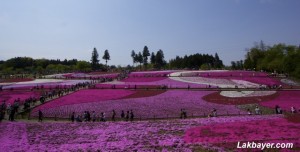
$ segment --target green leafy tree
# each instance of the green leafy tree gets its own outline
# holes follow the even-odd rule
[[[83,61],[78,61],[76,65],[76,69],[80,71],[90,71],[91,69],[91,64],[89,62]]]
[[[110,55],[108,50],[105,50],[104,53],[103,58],[106,62],[106,66],[108,69],[107,65],[107,61],[110,60]]]
[[[210,68],[210,67],[206,62],[204,65],[203,63],[200,67],[201,70],[209,70]]]
[[[231,61],[231,69],[236,70],[237,68],[237,63],[235,61]]]
[[[131,51],[131,55],[133,62],[133,67],[134,65],[137,61],[136,60],[136,54],[134,50]]]
[[[149,50],[147,46],[145,46],[143,50],[142,56],[143,58],[143,63],[145,67],[145,69],[147,69],[148,61],[148,56],[150,56],[150,54]]]
[[[143,56],[141,52],[140,51],[137,55],[136,53],[136,57],[135,57],[137,62],[140,63],[140,68],[141,70],[141,66],[143,62]]]
[[[217,68],[222,68],[224,66],[222,61],[220,59],[217,53],[215,53],[214,60],[214,67]]]
[[[183,57],[176,56],[176,58],[169,61],[169,65],[171,69],[181,69],[185,68],[192,69],[199,69],[199,68],[202,64],[206,64],[210,66],[211,68],[214,65],[215,59],[212,55],[205,54],[201,54],[197,53],[197,54],[190,55],[186,55]],[[221,61],[220,59],[220,63],[224,63]]]
[[[166,61],[164,59],[164,54],[162,50],[160,48],[159,52],[158,50],[155,56],[155,68],[160,69],[166,64]]]
[[[246,69],[250,69],[263,70],[271,72],[283,73],[291,75],[295,77],[300,78],[300,74],[296,71],[299,69],[300,65],[300,52],[299,47],[290,45],[281,44],[281,43],[273,45],[274,46],[267,46],[261,41],[260,45],[256,45],[247,51],[244,62],[244,66]]]
[[[91,64],[92,70],[97,70],[99,66],[99,60],[100,62],[99,58],[98,60],[99,56],[96,48],[94,48],[92,54],[91,60]]]
[[[154,65],[156,60],[156,56],[155,56],[154,52],[152,52],[150,58],[151,65],[152,63]]]

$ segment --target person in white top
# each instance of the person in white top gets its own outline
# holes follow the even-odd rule
[[[295,107],[292,106],[291,109],[291,113],[296,113],[296,111]]]
[[[262,114],[261,113],[261,112],[258,106],[256,106],[255,110],[255,114],[258,115]]]

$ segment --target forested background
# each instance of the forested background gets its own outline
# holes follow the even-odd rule
[[[143,50],[138,52],[132,50],[130,55],[132,59],[132,63],[130,63],[125,67],[113,65],[108,65],[108,61],[110,60],[110,56],[108,50],[104,50],[103,60],[105,64],[100,63],[98,52],[96,48],[93,50],[90,61],[80,61],[76,59],[67,60],[51,59],[34,59],[30,57],[17,57],[9,59],[5,61],[0,61],[0,74],[4,75],[11,74],[37,74],[43,74],[58,73],[80,71],[82,72],[99,71],[116,71],[125,69],[136,70],[151,70],[174,69],[183,69],[196,70],[200,69],[204,70],[215,69],[249,70],[263,71],[287,74],[296,78],[300,78],[300,46],[288,45],[282,43],[271,46],[266,46],[262,40],[260,43],[256,43],[252,48],[246,50],[245,54],[245,58],[238,61],[232,61],[230,66],[224,66],[223,62],[217,53],[213,55],[207,54],[198,54],[186,55],[182,57],[178,56],[168,61],[165,60],[163,50],[159,50],[151,53],[146,45]]]
[[[269,72],[273,72],[287,74],[294,77],[299,78],[300,78],[300,46],[288,45],[280,43],[281,44],[276,44],[272,46],[266,46],[262,40],[261,42],[256,44],[251,48],[247,50],[245,57],[245,59],[238,61],[232,61],[231,64],[231,68],[234,69],[244,69],[261,71],[261,70]]]

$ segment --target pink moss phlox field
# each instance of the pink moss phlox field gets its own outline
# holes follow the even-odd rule
[[[166,92],[155,96],[140,98],[125,99],[109,100],[98,102],[90,102],[78,104],[70,104],[62,106],[59,105],[59,102],[54,104],[50,102],[45,105],[52,105],[46,107],[42,106],[43,111],[44,115],[50,117],[54,117],[54,116],[67,118],[72,112],[76,112],[76,114],[82,114],[83,111],[94,111],[98,114],[104,111],[109,119],[111,116],[111,111],[114,109],[117,113],[117,117],[120,117],[120,112],[123,110],[133,110],[136,118],[148,119],[146,118],[163,118],[170,117],[179,118],[180,114],[180,109],[184,108],[187,112],[188,116],[207,116],[210,111],[214,108],[216,108],[219,115],[227,115],[227,113],[236,115],[241,114],[246,114],[246,112],[240,110],[233,105],[224,105],[207,102],[201,98],[207,94],[214,93],[211,91],[192,91],[174,90],[170,90]],[[88,95],[82,93],[80,99],[89,99]],[[37,112],[32,113],[33,116],[37,116]],[[67,96],[62,98],[68,98],[64,100],[70,100]],[[59,101],[64,101],[60,99]],[[37,109],[33,110],[37,111]],[[96,101],[95,99],[92,100]]]
[[[280,108],[289,112],[290,111],[292,106],[296,108],[298,111],[300,108],[300,92],[298,91],[277,91],[279,92],[279,96],[273,100],[264,102],[261,102],[260,105],[272,108],[276,109],[275,108],[275,107],[277,104]]]
[[[217,70],[213,70],[211,71],[190,71],[182,73],[180,76],[188,77],[191,76],[211,77],[213,78],[218,77],[267,77],[268,75],[268,74],[264,72],[248,71],[235,70],[235,71]]]
[[[184,77],[188,77],[192,76],[196,77],[198,76],[206,78],[220,79],[235,80],[241,80],[248,81],[254,83],[268,85],[283,85],[283,83],[279,80],[273,77],[269,77],[267,73],[262,72],[246,71],[216,71],[212,72],[197,72],[183,73],[182,76]]]
[[[69,87],[76,84],[81,83],[90,82],[90,80],[59,80],[51,82],[47,82],[46,78],[45,80],[46,81],[37,83],[33,81],[31,83],[30,81],[25,83],[19,83],[3,86],[4,91],[5,90],[10,89],[17,89],[21,90],[34,88],[35,87],[39,87],[43,86],[46,89],[54,88],[58,86],[62,87],[61,88],[65,87]]]
[[[282,118],[276,118],[278,119],[266,120],[257,120],[247,121],[242,123],[240,122],[236,122],[221,124],[214,124],[203,126],[195,127],[187,130],[184,137],[184,141],[188,143],[207,143],[211,144],[224,143],[235,143],[235,147],[238,141],[243,142],[252,141],[268,143],[275,143],[277,142],[282,143],[286,143],[290,142],[294,144],[294,147],[300,147],[300,123],[289,123],[286,119]]]
[[[39,109],[44,110],[48,110],[52,108],[59,107],[67,105],[73,105],[75,104],[80,107],[83,103],[97,102],[98,105],[99,103],[100,102],[109,100],[113,100],[127,96],[132,94],[136,92],[135,91],[125,90],[101,90],[93,89],[89,89],[87,90],[81,90],[73,93],[54,100],[50,102],[48,102],[34,109],[33,112],[35,112],[39,110]]]
[[[266,85],[271,85],[269,86],[276,85],[283,85],[283,83],[279,80],[274,78],[268,77],[232,77],[228,79],[238,80],[242,80],[247,81],[254,83]]]
[[[173,80],[169,78],[165,78],[165,79],[157,81],[147,82],[120,82],[114,83],[100,84],[96,84],[97,89],[98,88],[103,88],[101,87],[107,88],[111,88],[114,84],[117,88],[121,88],[128,87],[129,84],[130,86],[130,88],[134,88],[136,84],[137,88],[139,86],[162,86],[164,85],[168,87],[169,88],[188,88],[189,85],[191,89],[192,88],[203,88],[207,87],[207,85],[201,84],[197,84],[190,82],[192,83],[186,82],[184,82]]]
[[[234,71],[224,71],[208,72],[209,71],[205,72],[201,72],[197,75],[204,77],[264,77],[268,76],[268,74],[264,72],[248,71],[241,71],[238,70]]]
[[[129,75],[129,77],[164,77],[171,73],[176,72],[175,70],[172,70],[168,71],[145,71],[135,72],[131,72]]]
[[[226,79],[216,78],[218,79],[214,78],[210,78],[194,77],[180,77],[181,80],[187,81],[193,83],[200,83],[208,85],[219,86],[231,86],[233,87],[237,84],[232,81]]]
[[[85,123],[51,122],[45,122],[41,123],[33,122],[3,122],[0,126],[0,143],[1,151],[75,151],[95,151],[99,150],[104,151],[182,151],[190,152],[199,145],[204,147],[207,150],[224,151],[224,148],[203,143],[197,144],[188,143],[184,141],[184,133],[191,128],[198,126],[210,126],[231,124],[237,122],[241,124],[263,120],[268,121],[281,117],[276,115],[270,115],[268,116],[257,116],[219,117],[215,118],[176,120],[152,121],[120,122],[105,122]],[[283,126],[283,124],[278,126]]]
[[[123,82],[150,82],[163,80],[167,78],[168,77],[131,77],[121,80]]]
[[[6,104],[11,104],[11,105],[13,104],[15,100],[19,98],[21,102],[20,103],[20,104],[24,103],[25,100],[31,97],[35,97],[36,99],[40,99],[39,98],[41,94],[41,92],[35,91],[13,91],[3,90],[5,91],[0,91],[0,103],[1,101],[0,105],[2,102],[2,101],[6,101]]]
[[[7,79],[0,79],[0,83],[4,83],[19,82],[31,81],[34,79],[30,78],[11,78]]]
[[[120,74],[118,73],[102,74],[93,74],[77,73],[73,73],[75,74],[67,75],[66,74],[66,78],[115,78]]]

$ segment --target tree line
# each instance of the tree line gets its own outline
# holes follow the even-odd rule
[[[142,63],[144,67],[144,69],[148,69],[148,57],[150,56],[150,64],[152,69],[162,69],[167,63],[164,58],[164,54],[162,50],[161,49],[156,52],[157,53],[153,52],[152,51],[151,56],[150,53],[150,52],[147,46],[145,46],[142,52],[138,52],[137,54],[134,50],[132,50],[131,55],[133,62],[133,66],[135,63],[139,63],[140,64],[140,68],[142,68]]]
[[[9,59],[5,61],[0,61],[0,68],[1,74],[30,74],[34,73],[39,74],[45,74],[58,73],[79,71],[83,72],[96,71],[107,71],[111,69],[116,69],[117,67],[113,65],[108,66],[108,62],[111,58],[108,50],[104,51],[102,58],[105,62],[105,64],[100,64],[99,53],[95,47],[92,52],[90,61],[81,61],[76,59],[66,60],[68,59],[63,60],[57,59],[56,60],[50,59],[34,59],[30,57],[17,57]],[[217,53],[214,56],[206,54],[195,54],[187,56],[182,57],[176,56],[177,57],[168,61],[170,62],[166,62],[163,50],[159,49],[158,51],[150,53],[148,46],[144,46],[143,50],[138,52],[132,50],[130,54],[133,62],[133,66],[129,65],[125,68],[141,70],[149,70],[156,69],[154,70],[167,69],[218,69],[224,66]],[[123,69],[121,66],[117,68]]]
[[[196,53],[198,54],[188,55],[190,56],[185,55],[184,57],[175,56],[177,57],[175,59],[171,59],[169,63],[171,68],[174,69],[174,68],[179,69],[185,69],[183,68],[192,69],[200,69],[204,70],[213,69],[219,69],[224,67],[223,62],[219,57],[217,53],[215,53],[215,56],[210,55],[206,54],[202,54]]]
[[[184,57],[175,56],[177,57],[173,59],[170,59],[168,63],[164,58],[164,54],[163,50],[159,49],[156,53],[151,51],[151,55],[147,46],[144,46],[144,47],[143,51],[137,52],[134,51],[136,50],[132,50],[131,55],[133,63],[133,65],[138,64],[139,68],[150,69],[148,68],[155,69],[207,69],[219,69],[224,67],[223,62],[219,57],[217,53],[214,56],[206,54],[199,54],[199,53],[187,56],[186,54]],[[148,59],[150,56],[150,65],[149,67]]]
[[[294,77],[300,78],[300,46],[288,45],[281,43],[270,46],[265,45],[263,41],[260,41],[262,42],[256,44],[251,48],[247,51],[246,55],[244,60],[236,61],[232,61],[231,64],[231,68],[234,69],[243,69],[256,70],[260,71],[261,70],[271,72],[282,73],[290,75]]]
[[[110,55],[108,50],[105,50],[102,59],[104,59],[106,64],[104,65],[100,63],[99,57],[96,47],[92,52],[91,62],[85,61],[80,61],[76,59],[67,60],[67,59],[63,60],[57,59],[56,60],[52,59],[34,59],[30,57],[16,57],[9,59],[5,61],[0,61],[0,68],[1,74],[34,74],[32,73],[47,74],[54,73],[71,72],[78,71],[87,72],[95,70],[100,70],[104,71],[110,69],[108,68],[116,68],[116,66],[111,66],[109,67],[107,64],[108,60],[110,60]]]

